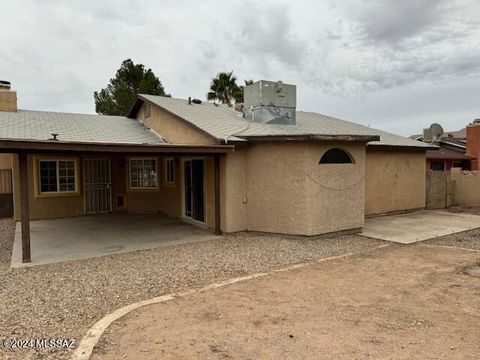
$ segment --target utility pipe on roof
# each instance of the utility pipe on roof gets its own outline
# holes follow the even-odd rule
[[[237,132],[232,134],[228,135],[223,139],[225,144],[227,144],[230,137],[235,136],[244,132],[249,128],[251,123],[255,121],[255,115],[254,110],[255,110],[253,106],[251,106],[250,109],[252,112],[252,119],[248,121],[248,123],[246,127],[240,131]]]

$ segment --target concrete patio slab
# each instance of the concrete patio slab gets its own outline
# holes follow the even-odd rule
[[[454,213],[444,210],[425,210],[405,214],[382,216],[366,219],[364,227],[361,235],[368,237],[405,244],[413,243],[437,237],[474,229],[480,227],[480,216],[461,213]]]
[[[107,215],[31,221],[31,244],[32,262],[27,264],[21,263],[21,224],[17,223],[12,255],[11,267],[18,267],[54,263],[146,249],[204,241],[220,238],[207,230],[176,220],[160,215],[152,214],[144,215],[111,214]]]

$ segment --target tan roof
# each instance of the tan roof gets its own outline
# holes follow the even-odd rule
[[[125,117],[52,112],[19,110],[18,112],[6,112],[0,111],[0,139],[43,141],[51,139],[53,133],[59,134],[58,141],[72,142],[110,144],[161,144],[166,142],[161,137],[152,131],[145,128],[139,121]]]
[[[397,146],[427,148],[431,147],[431,145],[401,136],[374,129],[355,123],[312,112],[296,111],[296,125],[277,125],[252,122],[243,118],[241,113],[223,104],[216,105],[210,102],[203,102],[199,104],[187,104],[189,100],[142,94],[139,98],[149,101],[180,117],[194,126],[208,133],[217,139],[244,140],[250,137],[273,136],[300,136],[305,135],[350,136],[380,136],[380,141],[369,142],[369,145]]]

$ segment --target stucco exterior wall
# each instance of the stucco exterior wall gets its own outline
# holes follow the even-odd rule
[[[304,235],[314,235],[337,231],[356,229],[362,227],[364,219],[364,176],[365,144],[325,142],[266,142],[253,144],[248,148],[246,157],[247,181],[247,230],[277,233]],[[319,165],[319,161],[324,152],[333,147],[339,147],[351,154],[355,160],[354,164]]]
[[[352,229],[358,229],[363,227],[364,221],[365,194],[365,143],[342,143],[318,142],[308,144],[306,155],[307,212],[309,218],[307,235],[313,235]],[[333,147],[339,148],[349,153],[355,163],[349,164],[319,164],[320,159],[324,152]]]
[[[246,204],[243,203],[246,196],[245,183],[245,159],[244,150],[240,149],[221,158],[221,229],[225,232],[236,232],[246,230]],[[146,104],[143,104],[137,115],[138,119],[161,135],[168,142],[178,144],[203,145],[213,145],[218,143],[215,139],[203,133],[199,130],[189,125],[183,120],[154,104],[150,104],[150,116],[145,118],[145,110]],[[207,200],[207,223],[209,228],[213,228],[214,224],[214,167],[213,160],[209,159],[208,163]],[[181,208],[175,209],[164,209],[164,211],[173,216],[179,216],[182,210]],[[139,203],[141,203],[141,194],[138,198]],[[166,196],[178,196],[171,193]]]
[[[137,119],[143,122],[148,127],[152,129],[162,136],[168,143],[183,144],[208,145],[218,144],[214,138],[204,134],[198,129],[194,128],[178,117],[170,113],[156,105],[150,103],[150,116],[145,118],[145,107],[148,105],[144,103],[137,114]]]
[[[225,156],[221,158],[221,177],[220,181],[221,189],[221,214],[222,230],[229,233],[243,231],[247,230],[247,203],[246,180],[247,176],[246,171],[246,146],[241,146],[236,148],[235,152],[229,153]]]
[[[470,207],[471,206],[480,206],[480,171],[463,171],[459,168],[452,168],[450,175],[451,185],[453,189],[453,199],[454,205]]]
[[[382,149],[373,149],[368,146],[366,156],[365,199],[365,211],[366,215],[371,215],[425,208],[425,185],[426,155],[425,150],[409,151]]]
[[[306,192],[305,159],[306,147],[305,142],[265,142],[252,144],[248,147],[246,155],[247,197],[247,230],[289,234],[305,234],[307,223],[305,202]]]

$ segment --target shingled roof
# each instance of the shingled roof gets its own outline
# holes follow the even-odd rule
[[[141,94],[137,103],[147,101],[157,105],[188,122],[195,127],[209,134],[218,140],[243,141],[248,141],[249,138],[277,136],[329,136],[333,137],[356,136],[379,136],[381,140],[369,142],[368,146],[391,146],[432,149],[431,145],[401,136],[374,129],[355,123],[312,112],[296,111],[296,125],[277,125],[252,122],[243,118],[242,113],[238,112],[224,104],[214,104],[210,102],[203,102],[199,104],[189,104],[188,100]],[[135,106],[129,116],[134,117],[139,107]]]
[[[159,135],[146,128],[137,120],[119,116],[110,116],[52,112],[20,110],[16,112],[6,112],[0,111],[0,139],[11,140],[43,141],[51,139],[53,134],[58,134],[58,141],[65,142],[108,144],[146,144],[153,145],[166,143]]]

